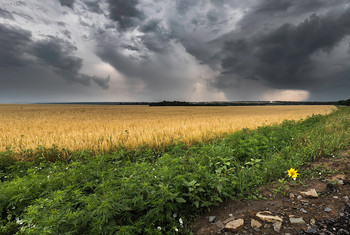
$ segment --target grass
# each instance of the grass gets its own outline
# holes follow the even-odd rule
[[[281,178],[288,178],[286,171],[291,168],[297,168],[318,157],[335,155],[339,151],[350,147],[350,108],[340,107],[339,110],[325,116],[315,115],[303,121],[284,121],[281,125],[263,126],[254,130],[244,129],[223,138],[216,138],[206,143],[200,143],[191,145],[175,144],[161,151],[156,151],[150,148],[142,150],[119,149],[110,154],[93,155],[88,151],[77,151],[70,154],[68,158],[51,160],[39,155],[35,161],[13,161],[10,152],[3,152],[0,156],[0,216],[0,234],[143,234],[158,234],[191,233],[188,226],[193,219],[202,212],[229,199],[248,197],[252,194],[252,190]],[[52,147],[52,153],[60,154],[56,150]]]

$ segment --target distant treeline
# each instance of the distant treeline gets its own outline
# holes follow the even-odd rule
[[[268,106],[275,105],[343,105],[350,106],[350,99],[346,100],[334,101],[325,102],[309,101],[249,101],[245,101],[223,102],[218,101],[214,102],[198,102],[176,101],[172,101],[150,102],[81,102],[59,103],[50,103],[53,104],[64,104],[87,105],[138,105],[161,106],[259,106],[270,105]]]
[[[339,105],[343,105],[350,106],[350,99],[346,100],[343,100],[339,101]]]
[[[347,105],[339,102],[348,102],[349,100],[347,101],[323,102],[313,102],[307,101],[303,102],[285,101],[249,101],[227,102],[196,102],[174,101],[165,101],[154,103],[150,103],[149,106],[254,106],[275,105]]]

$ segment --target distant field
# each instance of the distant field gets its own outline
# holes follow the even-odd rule
[[[54,145],[71,150],[78,150],[107,151],[123,146],[130,149],[141,146],[147,146],[156,148],[164,146],[172,142],[182,141],[187,144],[201,141],[205,141],[217,136],[221,136],[225,133],[231,133],[244,128],[255,128],[262,125],[268,125],[274,123],[281,123],[284,119],[295,120],[303,119],[314,114],[328,114],[337,108],[333,106],[286,106],[222,107],[159,107],[137,106],[110,106],[88,105],[4,105],[0,106],[0,151],[12,150],[16,152],[26,149],[35,149],[39,146],[50,148]]]

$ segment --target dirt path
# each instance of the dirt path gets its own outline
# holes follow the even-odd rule
[[[309,165],[299,169],[301,175],[309,170],[308,176],[300,181],[296,184],[290,183],[286,184],[276,183],[263,188],[261,191],[266,200],[246,200],[229,202],[200,217],[192,226],[192,231],[196,234],[281,234],[289,235],[294,234],[335,234],[337,235],[350,234],[350,225],[341,225],[350,221],[343,216],[349,216],[350,212],[344,211],[346,204],[349,204],[350,190],[350,159],[349,155],[350,151],[346,151],[337,156],[333,157],[321,158]],[[278,216],[283,220],[279,225],[279,221],[267,222],[257,218],[256,214],[262,211],[269,211],[271,216]],[[300,192],[307,191],[314,188],[319,196],[317,198],[301,197]],[[243,225],[236,229],[228,228],[242,221],[237,219],[244,219]],[[346,209],[350,210],[349,205]]]

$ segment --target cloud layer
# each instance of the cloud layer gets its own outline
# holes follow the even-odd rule
[[[87,99],[101,101],[154,101],[166,99],[189,100],[261,100],[272,97],[276,99],[294,96],[295,100],[305,99],[314,100],[335,100],[348,98],[350,62],[350,0],[249,0],[245,1],[231,0],[175,0],[97,0],[55,0],[44,5],[38,0],[34,0],[30,3],[6,0],[0,6],[0,80],[2,84],[0,91],[0,102],[11,100],[9,92],[20,92],[23,96],[13,101],[47,99],[45,92],[39,93],[37,87],[50,90],[51,98],[64,101]]]

